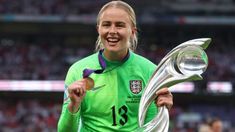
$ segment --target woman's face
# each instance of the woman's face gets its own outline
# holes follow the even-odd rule
[[[126,13],[123,9],[111,7],[109,8],[108,8],[101,14],[100,19],[98,27],[97,25],[98,32],[101,38],[101,42],[103,43],[105,50],[110,52],[117,53],[121,53],[126,54],[127,51],[130,46],[130,43],[129,43],[131,36],[132,38],[136,30],[132,25],[131,21],[127,12]]]
[[[212,127],[211,127],[213,132],[222,132],[223,126],[222,122],[221,121],[217,121],[213,123]]]

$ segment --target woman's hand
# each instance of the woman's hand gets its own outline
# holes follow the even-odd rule
[[[70,85],[69,84],[68,91],[68,97],[69,97],[71,101],[68,106],[69,111],[72,113],[76,113],[79,109],[81,103],[85,95],[86,91],[86,81],[85,79],[81,79],[81,80],[76,81]]]
[[[161,89],[160,90],[156,92],[157,97],[155,101],[155,102],[158,107],[162,106],[166,106],[169,111],[173,105],[173,96],[169,90],[167,89],[169,88],[163,88]]]

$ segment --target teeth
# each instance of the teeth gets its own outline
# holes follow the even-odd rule
[[[108,41],[111,42],[117,42],[120,41],[116,38],[108,38]]]

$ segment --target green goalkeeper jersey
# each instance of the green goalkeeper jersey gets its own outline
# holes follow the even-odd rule
[[[138,127],[138,112],[139,104],[142,92],[157,66],[145,58],[134,53],[130,51],[130,55],[128,59],[124,62],[117,62],[109,61],[103,57],[106,63],[106,68],[102,74],[91,74],[90,76],[95,82],[95,87],[102,87],[93,91],[91,90],[86,92],[86,95],[83,100],[81,104],[80,108],[78,112],[74,114],[70,113],[67,107],[70,101],[67,96],[67,87],[72,83],[77,80],[82,79],[82,73],[85,68],[96,69],[100,69],[100,66],[98,58],[98,53],[89,56],[73,64],[70,68],[67,74],[65,81],[65,88],[64,101],[61,116],[58,125],[58,132],[75,132],[79,131],[84,132],[111,132],[115,131],[120,132],[130,132],[136,130]],[[157,109],[154,103],[149,106],[146,118],[146,122],[150,121],[157,113]]]

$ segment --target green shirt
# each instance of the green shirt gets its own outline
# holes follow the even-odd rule
[[[153,73],[157,66],[145,58],[138,55],[130,51],[130,56],[126,62],[116,62],[105,60],[107,66],[105,70],[102,74],[91,74],[90,77],[95,81],[95,87],[100,86],[104,86],[94,91],[87,91],[85,96],[81,104],[79,111],[75,114],[70,113],[67,107],[70,100],[66,100],[63,105],[62,112],[58,125],[58,132],[77,132],[79,127],[81,132],[92,132],[97,131],[101,132],[124,131],[128,132],[136,130],[138,127],[138,113],[139,103],[143,90],[148,82]],[[67,74],[65,81],[65,98],[67,98],[67,94],[66,90],[69,85],[75,81],[82,79],[82,73],[85,68],[96,69],[101,69],[98,59],[98,53],[94,54],[74,63],[70,68]],[[147,113],[146,122],[152,119],[157,113],[157,109],[155,104],[153,103],[149,108]]]

